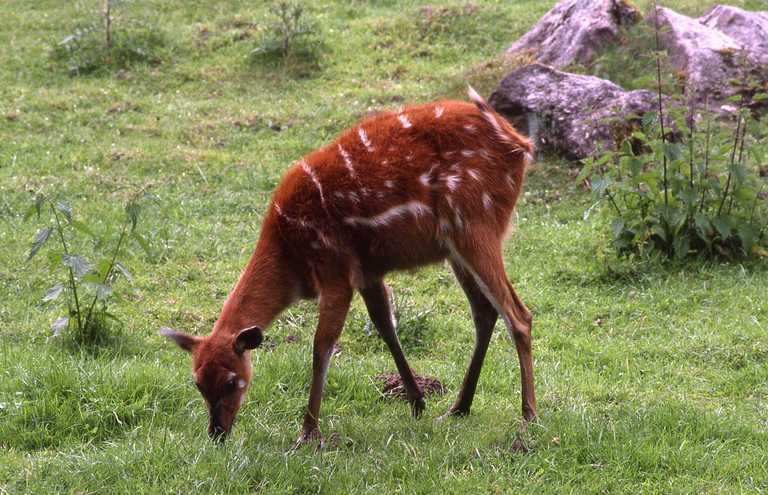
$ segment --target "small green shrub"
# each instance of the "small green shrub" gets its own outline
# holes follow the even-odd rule
[[[274,66],[281,65],[285,68],[298,73],[304,73],[310,70],[318,68],[323,44],[322,37],[316,23],[308,15],[304,5],[300,2],[289,0],[280,0],[271,3],[269,11],[270,22],[260,39],[257,45],[250,53],[251,62],[255,64]]]
[[[51,57],[54,61],[65,64],[69,73],[74,76],[90,74],[103,69],[124,69],[138,63],[158,64],[161,60],[160,53],[167,43],[161,32],[154,26],[145,21],[139,21],[128,16],[125,7],[130,0],[104,0],[103,9],[97,13],[86,13],[73,31],[53,46]],[[116,17],[118,11],[123,11],[123,15]]]
[[[26,260],[31,260],[49,240],[55,239],[47,252],[51,273],[59,273],[64,266],[64,280],[47,290],[42,299],[45,303],[63,300],[67,313],[55,320],[51,327],[54,336],[58,337],[62,335],[77,346],[103,345],[108,341],[110,324],[119,321],[108,309],[109,304],[119,297],[114,291],[114,283],[121,277],[132,281],[132,275],[121,259],[127,243],[132,240],[149,255],[149,245],[142,235],[136,230],[141,209],[139,199],[130,200],[125,207],[125,218],[116,236],[110,225],[102,237],[96,233],[91,225],[74,217],[69,203],[63,200],[54,200],[38,193],[26,216],[27,220],[35,214],[39,220],[45,213],[50,212],[46,226],[37,231]],[[86,236],[92,243],[95,263],[75,251],[85,243],[77,241],[77,235]]]
[[[680,259],[693,256],[734,259],[739,257],[768,256],[768,181],[761,176],[768,159],[768,125],[752,118],[746,96],[733,98],[739,107],[734,124],[718,122],[704,110],[704,120],[696,123],[694,108],[685,115],[680,106],[647,114],[642,118],[643,126],[621,142],[616,151],[609,151],[596,158],[586,158],[579,180],[589,178],[592,190],[598,200],[607,201],[612,216],[611,227],[613,243],[620,254],[640,253],[646,255],[660,254],[663,258]],[[677,139],[668,139],[674,133]]]

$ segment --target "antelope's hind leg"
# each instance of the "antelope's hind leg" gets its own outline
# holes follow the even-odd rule
[[[412,371],[404,355],[397,333],[393,310],[389,296],[390,289],[379,279],[360,290],[370,317],[390,351],[402,380],[406,391],[407,398],[411,405],[412,414],[414,418],[420,417],[425,407],[422,390],[418,387]]]
[[[495,324],[498,318],[498,314],[492,303],[483,295],[482,291],[471,274],[457,262],[452,260],[451,267],[469,302],[475,329],[476,340],[474,350],[457,399],[444,416],[463,416],[469,414],[483,364]]]
[[[457,239],[450,243],[452,262],[457,263],[470,274],[485,297],[503,318],[509,332],[515,343],[521,370],[522,413],[525,424],[536,418],[536,409],[531,344],[531,326],[532,318],[528,309],[524,306],[507,279],[501,254],[501,242],[495,235],[490,233],[480,237],[484,242],[476,242]]]

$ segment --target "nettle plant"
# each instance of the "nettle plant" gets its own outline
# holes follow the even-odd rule
[[[735,259],[741,257],[768,256],[768,179],[763,177],[768,161],[768,125],[752,118],[743,97],[739,96],[736,120],[732,129],[708,116],[697,122],[693,115],[683,115],[678,111],[647,113],[642,120],[642,127],[623,140],[615,151],[607,151],[600,156],[586,159],[578,181],[589,178],[592,191],[598,200],[607,202],[612,217],[611,226],[613,244],[621,254],[660,255],[671,260],[694,257]],[[677,140],[670,141],[663,123],[668,119],[676,130]]]
[[[47,218],[47,225],[36,232],[27,259],[28,263],[48,243],[47,255],[51,273],[63,275],[63,280],[47,290],[42,299],[44,303],[62,302],[67,312],[55,320],[51,327],[54,336],[66,336],[77,345],[96,345],[105,343],[109,337],[110,322],[120,322],[109,310],[109,304],[120,298],[114,290],[115,282],[122,277],[132,282],[132,275],[121,259],[130,241],[150,255],[149,243],[137,230],[141,207],[138,196],[125,205],[125,217],[119,227],[108,224],[102,235],[97,234],[93,226],[74,217],[71,205],[65,200],[54,200],[39,193],[25,216],[26,220],[36,215],[38,219]],[[90,258],[80,253],[79,249],[89,244],[93,247]],[[82,236],[88,238],[84,243]]]
[[[292,0],[277,0],[269,4],[269,16],[270,20],[257,45],[250,53],[250,58],[252,63],[272,65],[281,64],[286,68],[299,71],[317,68],[323,41],[317,24],[307,11],[303,3]]]
[[[768,256],[768,178],[768,122],[755,118],[768,100],[762,85],[748,75],[741,81],[733,81],[736,96],[730,99],[734,109],[732,119],[716,118],[709,108],[695,108],[694,98],[663,96],[675,93],[680,81],[662,79],[662,62],[664,55],[659,49],[658,32],[656,28],[655,75],[658,106],[655,112],[646,113],[635,128],[623,120],[617,123],[616,148],[586,159],[577,181],[589,180],[592,191],[599,201],[606,201],[612,216],[611,227],[613,243],[620,254],[659,255],[667,260],[694,257],[734,259],[741,257]]]
[[[52,59],[65,63],[70,74],[74,76],[89,74],[104,68],[122,69],[136,63],[148,63],[155,64],[160,62],[160,52],[166,44],[164,36],[154,25],[146,21],[139,21],[130,15],[129,6],[133,0],[102,0],[100,10],[81,9],[83,13],[73,31],[55,44],[51,52]]]

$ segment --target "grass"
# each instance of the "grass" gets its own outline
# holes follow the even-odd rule
[[[250,65],[246,58],[258,38],[266,10],[260,2],[166,2],[138,0],[128,5],[131,15],[155,23],[165,38],[158,64],[135,65],[119,74],[111,70],[75,78],[48,56],[49,48],[71,31],[77,11],[70,3],[9,1],[0,8],[0,241],[0,493],[246,493],[465,493],[636,493],[760,493],[768,490],[768,311],[766,262],[672,266],[614,260],[601,215],[582,216],[590,206],[587,194],[572,185],[568,164],[545,158],[532,172],[506,249],[507,271],[535,315],[535,361],[540,420],[529,432],[532,453],[511,453],[519,418],[519,373],[513,346],[498,325],[470,417],[437,424],[458,390],[471,349],[473,332],[464,297],[443,265],[392,276],[407,354],[418,373],[437,376],[449,387],[447,396],[429,398],[424,419],[412,421],[406,404],[381,399],[374,376],[395,369],[380,339],[364,335],[365,312],[357,298],[329,375],[321,422],[325,433],[339,435],[336,444],[317,454],[312,448],[285,454],[298,432],[308,389],[314,309],[308,302],[292,308],[267,332],[272,345],[254,354],[255,380],[230,442],[219,448],[206,439],[204,406],[190,379],[189,358],[156,334],[161,325],[206,334],[251,251],[269,194],[288,165],[373,109],[449,96],[461,97],[467,80],[487,95],[498,79],[497,55],[554,3],[533,1],[434,2],[430,16],[418,2],[400,0],[315,3],[309,8],[323,29],[326,47],[318,69],[302,74]],[[154,250],[150,258],[137,250],[127,254],[134,283],[121,282],[126,300],[112,308],[125,323],[118,344],[77,354],[57,345],[47,328],[59,313],[39,301],[51,281],[44,256],[23,264],[36,225],[21,221],[32,191],[40,189],[70,198],[76,213],[105,228],[121,219],[123,200],[144,186],[161,199],[142,223]],[[666,2],[684,13],[700,14],[713,2],[681,0]],[[298,335],[298,343],[283,342],[287,335]],[[733,2],[756,9],[759,2]]]

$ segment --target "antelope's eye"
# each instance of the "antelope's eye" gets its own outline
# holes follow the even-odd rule
[[[225,383],[224,388],[224,393],[226,394],[230,394],[235,391],[237,380],[234,378]]]

